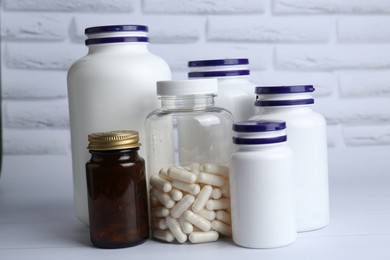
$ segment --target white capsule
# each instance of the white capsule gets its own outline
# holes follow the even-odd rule
[[[193,225],[189,222],[188,222],[183,216],[178,218],[178,221],[182,229],[185,234],[189,234],[194,231]]]
[[[153,237],[160,240],[168,242],[172,242],[175,239],[171,232],[167,230],[162,230],[157,229],[153,230]]]
[[[219,175],[225,177],[229,177],[229,171],[228,167],[219,165],[212,163],[205,163],[207,164],[203,164],[201,168],[201,171],[213,174]]]
[[[192,206],[192,210],[196,213],[200,212],[205,206],[210,197],[212,193],[213,189],[210,185],[207,185],[202,188],[202,189],[195,200]]]
[[[222,192],[222,195],[225,197],[229,198],[230,196],[230,186],[228,178],[225,182],[220,188]]]
[[[169,181],[170,179],[171,181],[171,179],[168,174],[168,168],[162,168],[161,170],[160,168],[159,175],[160,177],[165,179]]]
[[[216,218],[216,214],[215,211],[206,209],[205,208],[198,212],[199,215],[210,221],[214,220]]]
[[[211,198],[212,197],[214,199],[220,199],[222,196],[222,192],[220,188],[214,188],[212,194]]]
[[[188,166],[188,170],[193,173],[197,175],[198,175],[200,171],[200,167],[199,163],[194,163],[196,162],[192,163]]]
[[[165,218],[154,218],[156,219],[152,219],[152,226],[157,229],[164,230],[168,229],[167,228],[167,227],[166,223]]]
[[[226,224],[231,225],[231,215],[227,212],[223,210],[220,210],[216,212],[216,219],[217,219],[225,223]]]
[[[232,233],[231,227],[222,222],[218,220],[213,220],[211,224],[212,229],[227,237],[231,237]]]
[[[218,240],[219,236],[219,233],[215,231],[208,231],[206,232],[193,232],[189,235],[189,239],[191,243],[199,243],[212,242]]]
[[[160,205],[162,205],[158,199],[152,194],[151,193],[150,199],[150,203],[152,207],[162,206]]]
[[[182,199],[183,198],[183,194],[180,190],[176,189],[172,189],[170,192],[170,193],[171,198],[175,201],[178,201]]]
[[[151,213],[152,217],[158,218],[165,217],[169,216],[170,211],[168,211],[170,210],[164,207],[158,207],[156,208],[152,208]]]
[[[210,174],[211,173],[200,172],[198,176],[198,181],[201,183],[203,183],[211,185],[220,187],[221,186],[225,183],[225,178],[221,176]]]
[[[197,179],[197,175],[185,169],[174,166],[173,166],[169,168],[168,173],[171,179],[177,180],[188,183],[195,183]]]
[[[209,231],[211,228],[211,222],[195,213],[189,210],[186,210],[183,215],[186,220],[203,231]]]
[[[150,182],[151,186],[159,190],[164,192],[168,192],[171,191],[172,187],[172,186],[170,182],[163,178],[158,175],[154,175],[150,178]]]
[[[175,218],[179,218],[194,202],[195,198],[193,195],[188,194],[186,195],[185,195],[183,199],[178,202],[171,210],[171,216]]]
[[[173,207],[175,205],[175,201],[173,201],[169,195],[169,194],[163,192],[157,189],[152,189],[151,192],[165,207],[169,209]]]
[[[197,184],[186,183],[181,181],[175,180],[172,181],[172,186],[180,190],[191,194],[196,196],[200,191],[200,186]]]
[[[226,209],[230,207],[230,200],[228,199],[221,199],[217,200],[209,200],[206,204],[206,208],[210,210],[219,210]]]
[[[168,228],[179,243],[183,243],[187,240],[187,236],[182,230],[179,223],[176,219],[171,217],[167,217],[166,220],[166,221]]]

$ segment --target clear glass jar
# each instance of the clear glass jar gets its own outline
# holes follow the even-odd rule
[[[287,144],[286,125],[284,121],[245,121],[236,123],[232,126],[235,133],[233,140],[237,147],[230,159],[230,182],[233,241],[240,246],[252,248],[271,248],[284,246],[293,243],[296,239],[297,235],[293,185],[292,172],[293,154]]]
[[[329,198],[328,175],[327,148],[326,121],[322,115],[312,110],[314,100],[311,94],[314,90],[313,85],[299,85],[295,86],[278,86],[256,87],[257,100],[254,104],[259,108],[258,115],[252,117],[251,120],[271,120],[276,119],[286,121],[289,144],[294,154],[294,167],[293,172],[295,187],[297,226],[299,232],[315,230],[327,226],[329,222]]]
[[[247,120],[247,119],[255,114],[256,110],[253,104],[255,100],[254,90],[255,86],[249,79],[250,74],[249,65],[249,60],[246,58],[232,58],[228,59],[205,60],[189,61],[188,63],[189,71],[188,76],[190,79],[201,78],[218,78],[218,95],[215,99],[216,105],[220,107],[225,108],[232,113],[235,122]]]
[[[231,143],[232,133],[231,127],[233,120],[231,113],[214,105],[214,97],[217,92],[217,79],[198,79],[197,80],[161,81],[157,83],[157,94],[161,100],[161,108],[149,114],[146,119],[147,145],[147,168],[151,186],[152,223],[158,220],[168,224],[168,231],[154,227],[153,237],[164,241],[184,243],[188,239],[193,243],[212,241],[218,238],[218,233],[228,236],[232,233],[230,227],[217,220],[213,221],[204,216],[200,215],[208,199],[211,199],[211,193],[217,186],[220,194],[216,202],[209,202],[208,213],[216,215],[212,211],[215,203],[223,203],[221,210],[230,208],[230,202],[228,192],[229,187],[228,174],[228,167],[229,157],[233,147]],[[178,221],[184,218],[190,222],[195,218],[203,220],[189,225],[201,224],[200,231],[209,232],[200,234],[182,231],[178,226]],[[193,206],[199,195],[205,192],[209,194],[200,207]],[[173,195],[166,195],[173,190],[179,191],[181,195],[176,200]],[[163,186],[154,185],[157,177],[161,181],[170,182]],[[212,178],[213,182],[207,182]]]
[[[155,101],[155,85],[157,80],[169,80],[171,76],[170,70],[166,62],[159,57],[149,52],[148,47],[147,26],[139,25],[113,25],[87,28],[85,32],[88,38],[86,42],[88,49],[88,54],[74,63],[68,71],[68,92],[72,153],[75,212],[77,216],[83,223],[88,224],[87,195],[84,164],[89,158],[87,137],[89,133],[112,131],[118,129],[133,129],[140,132],[141,143],[144,143],[144,120],[148,112],[158,107],[158,102]],[[141,156],[145,157],[145,151],[140,151]]]
[[[137,154],[140,146],[138,132],[134,131],[113,131],[109,132],[96,133],[88,135],[91,158],[86,164],[86,176],[88,191],[89,223],[90,223],[90,237],[91,241],[96,247],[107,248],[118,248],[134,246],[145,242],[149,235],[149,225],[147,195],[147,189],[144,159]]]

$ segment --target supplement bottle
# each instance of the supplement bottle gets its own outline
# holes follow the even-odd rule
[[[255,85],[249,81],[250,72],[248,59],[244,58],[238,58],[236,59],[228,59],[206,60],[190,61],[188,64],[189,70],[188,77],[192,79],[197,78],[218,78],[218,95],[215,100],[217,106],[224,108],[231,112],[235,122],[246,120],[255,113],[256,110],[252,104],[255,100],[254,90]]]
[[[87,28],[85,32],[87,37],[88,54],[73,64],[68,73],[68,92],[71,136],[75,211],[77,216],[83,223],[88,224],[87,196],[85,174],[85,163],[89,157],[87,146],[87,137],[89,133],[109,131],[120,129],[132,129],[140,131],[141,141],[144,136],[144,119],[149,111],[157,108],[159,103],[155,101],[155,85],[157,80],[168,80],[171,76],[170,70],[165,61],[149,52],[148,47],[147,27],[142,25],[116,25]],[[141,157],[146,155],[141,151]]]
[[[157,94],[161,101],[161,108],[150,113],[146,119],[147,145],[147,167],[151,189],[150,194],[151,214],[153,225],[153,237],[162,241],[183,243],[187,241],[194,243],[209,242],[217,240],[220,235],[231,236],[230,222],[229,175],[228,167],[229,157],[233,147],[230,141],[232,137],[231,127],[233,120],[231,113],[214,105],[214,97],[217,92],[217,79],[194,79],[194,80],[162,81],[157,82]],[[221,218],[216,218],[218,213]]]
[[[284,246],[293,243],[297,238],[295,209],[293,196],[292,163],[293,154],[286,141],[285,122],[281,121],[264,121],[246,121],[235,123],[232,128],[236,132],[233,141],[237,147],[236,151],[231,155],[230,164],[230,179],[231,209],[233,240],[237,245],[250,248],[271,248]]]
[[[299,85],[295,86],[280,86],[256,87],[257,100],[254,104],[259,108],[258,114],[250,119],[254,120],[277,119],[286,121],[289,144],[294,154],[294,168],[293,172],[295,187],[297,226],[299,232],[315,230],[327,226],[329,222],[329,205],[327,149],[326,122],[322,115],[312,110],[314,100],[311,94],[314,90],[313,85]]]
[[[106,248],[117,248],[134,246],[144,242],[149,237],[149,230],[146,177],[144,160],[138,155],[139,145],[138,131],[114,131],[109,132],[96,133],[88,135],[89,143],[88,148],[91,154],[91,159],[86,165],[89,213],[90,233],[91,242],[97,247]]]

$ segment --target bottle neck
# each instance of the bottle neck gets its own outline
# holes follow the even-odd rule
[[[138,155],[139,146],[135,148],[124,149],[116,150],[90,150],[91,155],[92,155],[91,159],[94,161],[99,161],[105,159],[123,160],[127,160],[133,157],[139,156]]]
[[[187,111],[206,110],[214,107],[215,103],[214,102],[214,94],[207,94],[203,95],[197,95],[175,96],[160,96],[161,102],[161,109],[164,111],[174,110],[181,111]]]
[[[284,142],[267,144],[255,145],[236,145],[236,151],[241,152],[239,151],[246,152],[250,152],[255,151],[272,149],[277,148],[283,147],[287,146],[287,141]]]
[[[308,113],[312,111],[312,105],[295,105],[297,106],[292,105],[290,106],[257,106],[258,113],[262,114],[263,113],[273,112],[278,113]]]

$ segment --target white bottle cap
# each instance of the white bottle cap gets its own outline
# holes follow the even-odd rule
[[[213,78],[214,79],[196,79],[182,80],[160,81],[157,82],[157,95],[162,96],[182,96],[186,95],[209,94],[217,94],[218,87],[218,83],[217,79]]]

